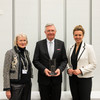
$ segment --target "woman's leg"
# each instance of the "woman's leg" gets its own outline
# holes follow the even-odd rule
[[[91,91],[92,87],[92,78],[83,78],[81,79],[80,77],[79,82],[79,90],[80,100],[90,100]]]
[[[23,92],[24,85],[11,84],[11,99],[9,100],[21,100],[22,90]]]
[[[69,80],[70,88],[72,96],[72,100],[79,100],[78,87],[78,80],[77,76],[72,75],[74,76],[69,77]]]
[[[31,84],[32,86],[31,82],[28,82],[28,83],[24,85],[23,92],[22,93],[21,100],[31,100]]]

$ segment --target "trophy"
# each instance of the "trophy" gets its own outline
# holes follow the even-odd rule
[[[51,72],[50,75],[56,75],[55,71],[56,69],[56,59],[53,59],[49,61],[49,68]]]

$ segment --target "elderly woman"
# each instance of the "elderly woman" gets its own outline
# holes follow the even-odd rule
[[[3,72],[4,80],[4,91],[6,91],[6,95],[9,100],[31,100],[31,84],[32,72],[31,68],[32,70],[31,62],[29,57],[29,53],[26,49],[26,46],[28,42],[27,37],[26,35],[21,33],[22,34],[18,34],[15,39],[15,44],[13,48],[13,49],[7,51],[5,55],[4,68],[4,74]]]
[[[80,25],[79,25],[75,27],[73,31],[73,35],[75,42],[75,44],[70,47],[68,53],[68,64],[69,64],[67,72],[68,72],[69,76],[70,87],[72,96],[72,100],[90,100],[90,96],[92,87],[92,82],[93,72],[96,67],[96,59],[93,47],[92,46],[88,44],[83,41],[84,33],[85,33],[84,28]]]

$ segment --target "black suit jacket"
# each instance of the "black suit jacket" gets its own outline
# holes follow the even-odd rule
[[[62,72],[65,68],[67,63],[67,58],[65,49],[64,42],[61,41],[56,39],[54,41],[55,45],[54,43],[54,49],[53,60],[55,57],[56,61],[56,68],[59,68],[61,72],[61,74],[59,76],[55,77],[49,77],[45,75],[44,70],[46,68],[50,69],[49,68],[49,61],[50,59],[47,47],[47,40],[45,39],[43,40],[42,40],[38,42],[37,42],[34,54],[33,61],[34,66],[38,69],[38,81],[40,84],[47,85],[51,83],[52,81],[52,84],[60,84],[62,81]]]

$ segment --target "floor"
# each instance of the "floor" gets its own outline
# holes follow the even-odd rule
[[[69,91],[65,92],[67,91],[63,91],[61,95],[61,100],[72,100],[71,97],[71,95]],[[91,95],[91,100],[100,100],[100,91],[93,91]],[[39,92],[38,91],[34,91],[33,93],[32,91],[32,99],[30,100],[40,100]],[[7,100],[4,92],[3,92],[1,93],[0,94],[0,100]]]

